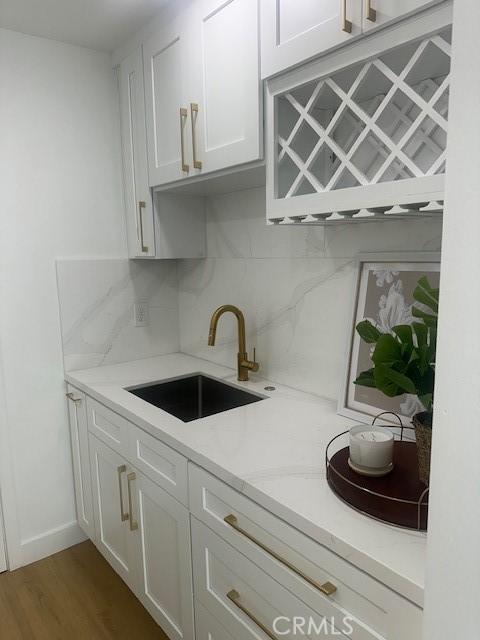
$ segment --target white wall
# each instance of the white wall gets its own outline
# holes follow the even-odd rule
[[[11,524],[8,532],[10,560],[14,566],[50,552],[54,547],[76,539],[74,508],[66,411],[64,399],[62,359],[55,274],[55,257],[84,255],[126,256],[126,244],[124,234],[116,89],[109,55],[0,29],[0,345],[4,376],[6,418],[0,426],[1,434],[0,483],[2,487],[6,520]],[[10,452],[3,446],[9,438]]]
[[[480,146],[480,122],[477,114],[480,101],[480,78],[478,73],[472,73],[472,63],[480,57],[478,30],[480,19],[480,4],[460,0],[454,3],[454,28],[448,150],[448,166],[446,180],[446,208],[444,225],[436,386],[432,463],[425,615],[425,640],[475,639],[480,637],[480,463],[479,459],[480,445],[480,288],[479,284],[480,264],[479,242],[480,236],[480,159],[478,153]]]
[[[207,210],[207,260],[183,260],[179,264],[180,343],[183,351],[229,366],[235,366],[237,347],[236,326],[234,316],[221,318],[215,348],[207,346],[208,328],[212,311],[221,304],[228,303],[239,305],[246,315],[249,348],[257,346],[257,357],[262,366],[262,374],[275,381],[337,400],[344,369],[345,351],[355,283],[355,255],[360,252],[439,250],[441,239],[441,221],[384,222],[340,225],[334,228],[265,225],[265,190],[260,188],[209,198]]]

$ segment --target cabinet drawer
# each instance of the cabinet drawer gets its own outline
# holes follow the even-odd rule
[[[235,640],[216,619],[197,599],[195,602],[195,618],[196,640]]]
[[[378,635],[354,633],[348,636],[340,632],[351,630],[343,612],[333,610],[327,601],[321,610],[315,611],[301,601],[261,569],[233,548],[196,519],[192,517],[192,535],[194,588],[196,597],[219,621],[232,635],[236,640],[262,640],[266,637],[279,640],[283,637],[292,640],[300,634],[292,632],[294,620],[306,620],[305,624],[315,624],[317,629],[322,628],[322,638],[360,638],[379,639]],[[304,630],[302,637],[313,639],[320,634]]]
[[[333,610],[341,609],[348,612],[355,620],[355,633],[352,638],[377,638],[369,629],[391,640],[416,640],[421,638],[422,610],[362,571],[239,493],[202,469],[190,463],[189,473],[190,497],[190,510],[194,515],[288,589],[315,611]],[[321,587],[326,583],[331,583],[338,589],[329,596],[322,594]]]
[[[128,434],[129,430],[133,425],[128,421],[118,414],[112,411],[92,398],[87,397],[87,408],[88,430],[98,438],[117,452],[125,456],[127,455],[128,447]]]
[[[130,423],[128,433],[128,456],[129,462],[143,472],[148,477],[185,505],[188,505],[187,459],[149,434]]]

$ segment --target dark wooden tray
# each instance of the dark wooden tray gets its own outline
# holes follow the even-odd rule
[[[345,447],[333,455],[327,463],[327,481],[332,490],[344,501],[357,510],[376,519],[401,527],[423,531],[427,531],[428,511],[428,493],[424,484],[419,480],[416,450],[416,443],[397,440],[394,444],[394,468],[388,475],[379,478],[363,476],[354,472],[348,465],[349,447]]]

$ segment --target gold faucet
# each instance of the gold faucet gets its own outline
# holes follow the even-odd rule
[[[214,311],[211,320],[208,341],[208,346],[214,346],[216,337],[217,326],[219,318],[226,312],[231,312],[236,316],[238,324],[238,349],[237,364],[238,374],[237,379],[240,381],[247,381],[249,371],[258,371],[259,365],[255,360],[255,348],[254,351],[254,361],[248,360],[248,354],[246,350],[245,327],[245,320],[242,311],[237,307],[233,305],[223,305]]]

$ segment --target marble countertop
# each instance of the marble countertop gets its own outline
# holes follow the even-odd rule
[[[398,529],[375,521],[349,508],[332,493],[326,482],[324,455],[326,445],[333,436],[349,428],[353,422],[336,414],[336,406],[333,401],[270,382],[254,374],[248,382],[237,382],[235,371],[198,358],[178,353],[119,364],[66,373],[67,381],[133,422],[283,519],[418,605],[423,606],[426,534]],[[195,372],[202,372],[266,396],[266,400],[186,423],[127,392],[124,388]],[[275,391],[264,391],[267,385],[275,386]]]

